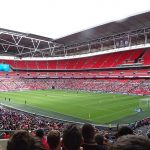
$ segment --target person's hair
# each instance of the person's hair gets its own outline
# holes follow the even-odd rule
[[[55,149],[59,146],[60,142],[60,132],[57,130],[51,130],[48,134],[47,138],[47,142],[50,148],[51,149]]]
[[[7,144],[7,150],[45,150],[45,148],[43,146],[41,142],[38,138],[33,137],[29,134],[30,133],[24,130],[18,130],[20,131],[16,131],[9,140]]]
[[[82,130],[82,135],[85,143],[86,142],[87,143],[93,141],[94,139],[95,131],[94,127],[90,124],[87,123],[83,125]]]
[[[14,134],[9,140],[7,144],[7,150],[30,150],[32,149],[34,144],[34,140],[28,132],[23,130],[19,130],[21,131],[16,131]]]
[[[119,137],[124,135],[133,134],[133,130],[129,127],[128,126],[125,126],[121,127],[118,131],[117,136]]]
[[[80,131],[80,130],[77,125],[73,124],[71,124],[64,130],[63,135],[63,145],[65,149],[70,150],[78,150],[80,147],[82,143],[82,135]]]
[[[44,134],[44,130],[42,129],[37,129],[36,132],[36,136],[40,137],[38,138],[43,138]]]
[[[146,138],[142,136],[132,135],[127,135],[123,136],[119,138],[118,139],[113,145],[109,147],[109,150],[150,150],[150,141]]]
[[[104,137],[100,134],[96,134],[95,137],[95,142],[99,145],[103,145],[104,139]]]

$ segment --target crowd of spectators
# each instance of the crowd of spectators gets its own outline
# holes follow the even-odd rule
[[[0,107],[0,121],[1,119],[0,126],[0,130],[21,130],[19,129],[25,130],[29,130],[27,131],[32,132],[39,128],[43,128],[44,129],[46,133],[53,129],[59,130],[61,133],[65,125],[65,123],[64,122],[49,118],[39,116],[35,114],[31,114],[27,113],[12,109],[4,107]],[[6,136],[5,134],[7,133],[3,134]]]
[[[135,132],[138,134],[143,135],[149,136],[150,138],[150,117],[146,117],[148,118],[145,118],[141,120],[136,121],[133,123],[132,123],[129,125],[134,131]]]
[[[44,132],[41,128],[36,130],[36,134],[34,136],[27,131],[25,130],[21,130],[15,131],[15,132],[9,139],[7,145],[7,150],[134,150],[149,150],[150,148],[150,141],[148,137],[141,136],[137,135],[135,135],[132,129],[126,126],[120,128],[116,134],[116,138],[113,141],[108,139],[103,135],[97,132],[93,125],[87,123],[82,126],[78,126],[77,124],[70,124],[64,128],[64,129],[61,135],[58,130],[51,130],[47,136],[44,136]]]
[[[104,92],[113,93],[117,93],[136,94],[146,95],[150,94],[150,80],[146,79],[131,79],[133,80],[127,79],[75,79],[69,78],[71,79],[23,79],[19,78],[15,79],[11,78],[7,78],[5,79],[1,79],[0,84],[0,91],[5,91],[24,90],[33,90],[50,89],[53,87],[57,89],[63,89],[76,90],[93,91]]]
[[[146,117],[148,118],[145,118],[141,120],[139,120],[137,121],[132,124],[132,128],[134,129],[138,128],[142,126],[150,125],[150,117]]]
[[[2,137],[9,140],[7,146],[7,150],[61,150],[59,149],[68,150],[78,150],[80,149],[87,150],[130,150],[133,148],[136,150],[146,150],[150,149],[150,141],[147,140],[150,138],[150,131],[146,136],[142,136],[136,133],[133,129],[143,126],[149,126],[150,122],[150,118],[146,118],[142,120],[136,122],[130,126],[126,126],[120,127],[117,131],[113,132],[111,130],[107,131],[98,129],[91,124],[87,124],[82,125],[63,122],[49,118],[47,118],[23,112],[17,110],[4,107],[0,107],[0,117],[1,123],[0,121],[1,130],[3,130]],[[14,134],[9,134],[9,131],[13,131],[11,130],[15,130]],[[138,146],[140,147],[136,149],[134,143]],[[130,145],[128,147],[125,143]],[[119,147],[123,147],[121,148],[119,149]]]

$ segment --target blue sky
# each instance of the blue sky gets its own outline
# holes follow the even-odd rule
[[[115,20],[119,20],[135,14],[150,11],[150,0],[93,0],[0,0],[0,28],[4,28],[12,30],[29,33],[36,34],[56,39],[76,32],[80,31]]]

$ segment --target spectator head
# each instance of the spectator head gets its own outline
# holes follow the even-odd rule
[[[82,135],[79,128],[78,129],[77,125],[72,124],[70,125],[64,130],[63,135],[63,142],[62,140],[63,144],[63,147],[67,150],[79,150],[81,145],[82,145]]]
[[[49,146],[51,150],[55,150],[60,148],[60,132],[57,130],[51,130],[48,135],[47,137],[47,141]]]
[[[9,139],[7,146],[7,150],[29,150],[33,149],[34,141],[34,140],[27,131],[21,130],[20,131],[16,131],[13,136]]]
[[[150,141],[146,138],[142,136],[132,135],[125,135],[127,136],[123,136],[119,138],[118,139],[109,149],[110,150],[150,150]]]
[[[104,137],[102,135],[98,134],[96,134],[95,137],[95,142],[99,145],[103,145],[104,143]]]
[[[88,143],[94,141],[95,131],[94,127],[90,124],[87,124],[87,123],[83,125],[82,130],[82,135],[85,143]]]
[[[44,136],[44,130],[42,129],[37,129],[36,132],[36,136],[40,138],[43,138]]]
[[[128,126],[125,126],[121,127],[118,131],[117,137],[118,136],[119,137],[124,135],[133,134],[133,130],[129,127]]]

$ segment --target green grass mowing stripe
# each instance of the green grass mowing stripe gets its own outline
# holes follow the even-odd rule
[[[106,121],[108,118],[109,122],[114,120],[114,117],[116,119],[117,118],[118,119],[123,117],[121,116],[126,116],[128,112],[129,114],[132,112],[129,112],[129,109],[123,109],[122,111],[122,108],[119,112],[119,110],[115,111],[111,112],[113,111],[110,112],[106,111],[105,110],[104,108],[100,114],[99,110],[98,112],[94,111],[95,112],[91,111],[89,112],[93,112],[89,114],[91,114],[90,120],[92,120],[98,122],[99,122],[100,119],[101,121],[101,123],[105,123],[105,119]],[[133,108],[132,111],[133,113]],[[87,116],[86,118],[88,119]]]
[[[132,114],[134,109],[137,105],[138,103],[138,99],[142,97],[135,96],[107,94],[99,94],[80,92],[79,91],[78,95],[76,91],[47,90],[43,91],[44,90],[39,90],[37,91],[33,91],[15,92],[11,92],[5,93],[7,92],[0,93],[0,97],[2,98],[7,97],[11,97],[13,102],[14,101],[18,103],[24,103],[24,100],[27,100],[28,105],[38,107],[43,109],[61,113],[66,115],[78,117],[78,118],[89,119],[89,112],[91,115],[90,120],[91,120],[98,123],[104,123],[109,122],[128,115]]]

